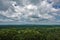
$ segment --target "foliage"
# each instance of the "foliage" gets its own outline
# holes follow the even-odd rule
[[[7,28],[3,29],[0,29],[0,40],[60,40],[60,28],[56,27],[52,28],[43,28],[33,27],[31,28],[18,28],[20,29],[16,28],[11,28],[7,29],[9,28],[5,29]]]

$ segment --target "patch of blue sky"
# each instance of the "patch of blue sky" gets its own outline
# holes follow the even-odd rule
[[[60,5],[57,4],[57,5],[52,6],[57,9],[59,9],[60,7]]]
[[[53,5],[54,8],[59,9],[60,7],[60,3]]]

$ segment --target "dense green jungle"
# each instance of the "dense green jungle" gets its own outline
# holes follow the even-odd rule
[[[0,40],[60,40],[60,25],[0,25]]]

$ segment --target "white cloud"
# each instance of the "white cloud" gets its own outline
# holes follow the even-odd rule
[[[2,10],[4,11],[0,11],[0,15],[1,13],[2,15],[7,17],[11,19],[9,19],[7,20],[14,19],[15,22],[15,20],[20,21],[33,21],[31,22],[41,20],[43,21],[43,19],[46,19],[50,21],[54,21],[56,19],[55,16],[56,16],[58,11],[60,10],[58,9],[53,8],[53,4],[55,3],[48,3],[47,0],[42,0],[44,1],[40,0],[38,4],[39,5],[34,5],[32,2],[31,4],[29,0],[18,0],[23,3],[20,3],[24,6],[19,5],[17,1],[14,1],[10,0],[12,1],[8,0],[7,1],[8,4],[6,5],[5,3],[7,2],[4,3],[4,0],[3,1],[4,5],[8,7],[8,9],[6,11]],[[51,0],[53,2],[55,1],[53,0],[53,1]],[[4,21],[3,18],[2,21]],[[9,8],[8,6],[9,4]],[[10,3],[8,3],[8,2],[9,2]],[[54,15],[51,15],[52,14]]]
[[[27,10],[33,9],[31,10],[35,9],[36,11],[37,7],[31,4],[27,5],[25,8],[29,9]]]
[[[10,22],[14,20],[8,19],[0,19],[0,22]]]

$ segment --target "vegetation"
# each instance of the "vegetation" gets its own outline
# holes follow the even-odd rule
[[[60,28],[59,27],[47,28],[34,27],[30,28],[26,27],[28,28],[10,28],[0,29],[0,40],[60,40]]]

